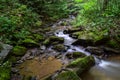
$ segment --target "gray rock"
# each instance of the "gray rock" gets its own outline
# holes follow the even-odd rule
[[[13,47],[13,46],[6,44],[5,44],[1,42],[0,41],[0,45],[2,48],[0,51],[0,60],[2,61],[6,58],[10,51]]]

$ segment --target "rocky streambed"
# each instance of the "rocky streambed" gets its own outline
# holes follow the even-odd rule
[[[117,44],[117,48],[113,48],[111,42],[112,41],[109,37],[101,35],[100,36],[96,36],[91,32],[92,33],[87,33],[85,29],[83,27],[75,28],[71,26],[71,20],[75,18],[71,15],[69,19],[63,19],[53,24],[51,27],[44,29],[45,31],[42,35],[44,34],[44,38],[40,35],[34,33],[34,37],[29,36],[29,38],[24,40],[20,46],[19,46],[15,46],[10,53],[11,55],[9,57],[12,62],[11,76],[11,80],[118,80],[120,79],[119,75],[120,65],[120,53],[118,46],[119,47]],[[37,42],[31,39],[35,39],[34,38],[41,43],[35,43]],[[33,31],[34,32],[44,31],[37,29],[39,30]],[[25,45],[23,46],[21,46],[21,45]]]

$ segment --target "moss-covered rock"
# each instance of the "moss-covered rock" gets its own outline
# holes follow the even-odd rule
[[[51,36],[50,39],[50,41],[57,41],[61,43],[65,42],[64,41],[64,38],[59,37],[55,36]]]
[[[13,54],[11,55],[22,56],[26,53],[27,49],[25,47],[19,46],[15,46],[12,50],[11,52]]]
[[[39,44],[34,40],[30,39],[26,39],[22,41],[22,45],[23,45],[27,47],[39,47]]]
[[[78,73],[76,74],[80,74],[84,71],[87,70],[96,63],[95,62],[95,61],[93,56],[86,56],[88,57],[80,58],[79,58],[71,62],[67,67],[70,68],[77,68],[74,70]]]
[[[108,31],[107,30],[99,31],[99,34],[97,30],[93,31],[86,31],[88,30],[85,31],[75,32],[70,35],[73,37],[74,39],[74,37],[78,39],[77,41],[72,44],[76,44],[75,45],[77,44],[82,46],[86,46],[84,47],[89,46],[98,45],[102,45],[106,43],[106,42],[110,40],[110,38],[108,34],[107,36]]]
[[[73,57],[76,58],[85,57],[86,55],[84,53],[78,52],[73,52]]]
[[[54,49],[57,51],[62,52],[60,51],[65,51],[65,46],[62,44],[57,44],[59,45],[54,45],[53,48]]]
[[[78,58],[81,58],[86,56],[84,53],[80,52],[74,52],[72,53],[68,53],[65,55],[69,58],[76,58],[74,59]]]
[[[54,45],[59,43],[63,43],[64,42],[64,38],[56,37],[57,36],[52,36],[50,37],[43,42],[44,45],[52,45],[53,44]]]
[[[67,71],[60,73],[56,78],[55,80],[82,80],[80,78],[75,72],[71,71]]]
[[[10,76],[11,68],[11,64],[8,62],[3,63],[0,67],[0,80],[10,80]]]

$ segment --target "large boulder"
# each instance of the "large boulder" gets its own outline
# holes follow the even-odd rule
[[[89,46],[97,45],[98,47],[98,45],[102,45],[106,43],[110,40],[110,38],[107,34],[106,36],[106,31],[102,31],[98,33],[100,34],[96,33],[97,31],[96,32],[90,31],[92,32],[88,31],[81,31],[79,32],[75,32],[70,35],[73,37],[74,39],[74,37],[78,39],[78,40],[73,43],[73,45],[77,45],[86,46],[84,47]]]
[[[57,76],[55,80],[82,80],[80,78],[75,72],[71,71],[66,71],[62,72]]]
[[[2,61],[6,58],[13,47],[11,45],[5,44],[1,42],[0,43],[0,61]]]
[[[88,57],[80,58],[79,58],[71,62],[67,67],[69,68],[73,68],[76,73],[79,74],[80,74],[85,71],[92,67],[95,63],[95,61],[93,56],[86,56]]]
[[[43,43],[45,45],[53,45],[61,43],[64,43],[64,38],[54,36],[50,36],[50,37],[46,39]]]

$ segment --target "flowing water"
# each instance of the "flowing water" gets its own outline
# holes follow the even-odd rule
[[[97,59],[94,55],[94,57],[96,61],[96,65],[90,69],[90,70],[86,72],[81,76],[82,78],[82,80],[120,80],[120,57],[117,56],[118,58],[116,59],[116,55],[113,59],[111,56],[111,59],[105,60],[101,60]],[[64,34],[63,31],[67,26],[63,26],[65,27],[62,29],[57,30],[55,33],[55,35],[59,37],[63,37],[65,41],[64,40],[64,45],[69,46],[69,50],[68,48],[67,52],[74,52],[76,51],[81,52],[87,55],[90,55],[90,53],[85,51],[86,50],[82,47],[80,46],[76,46],[70,45],[75,41],[77,40],[70,37],[69,38],[69,34]]]

